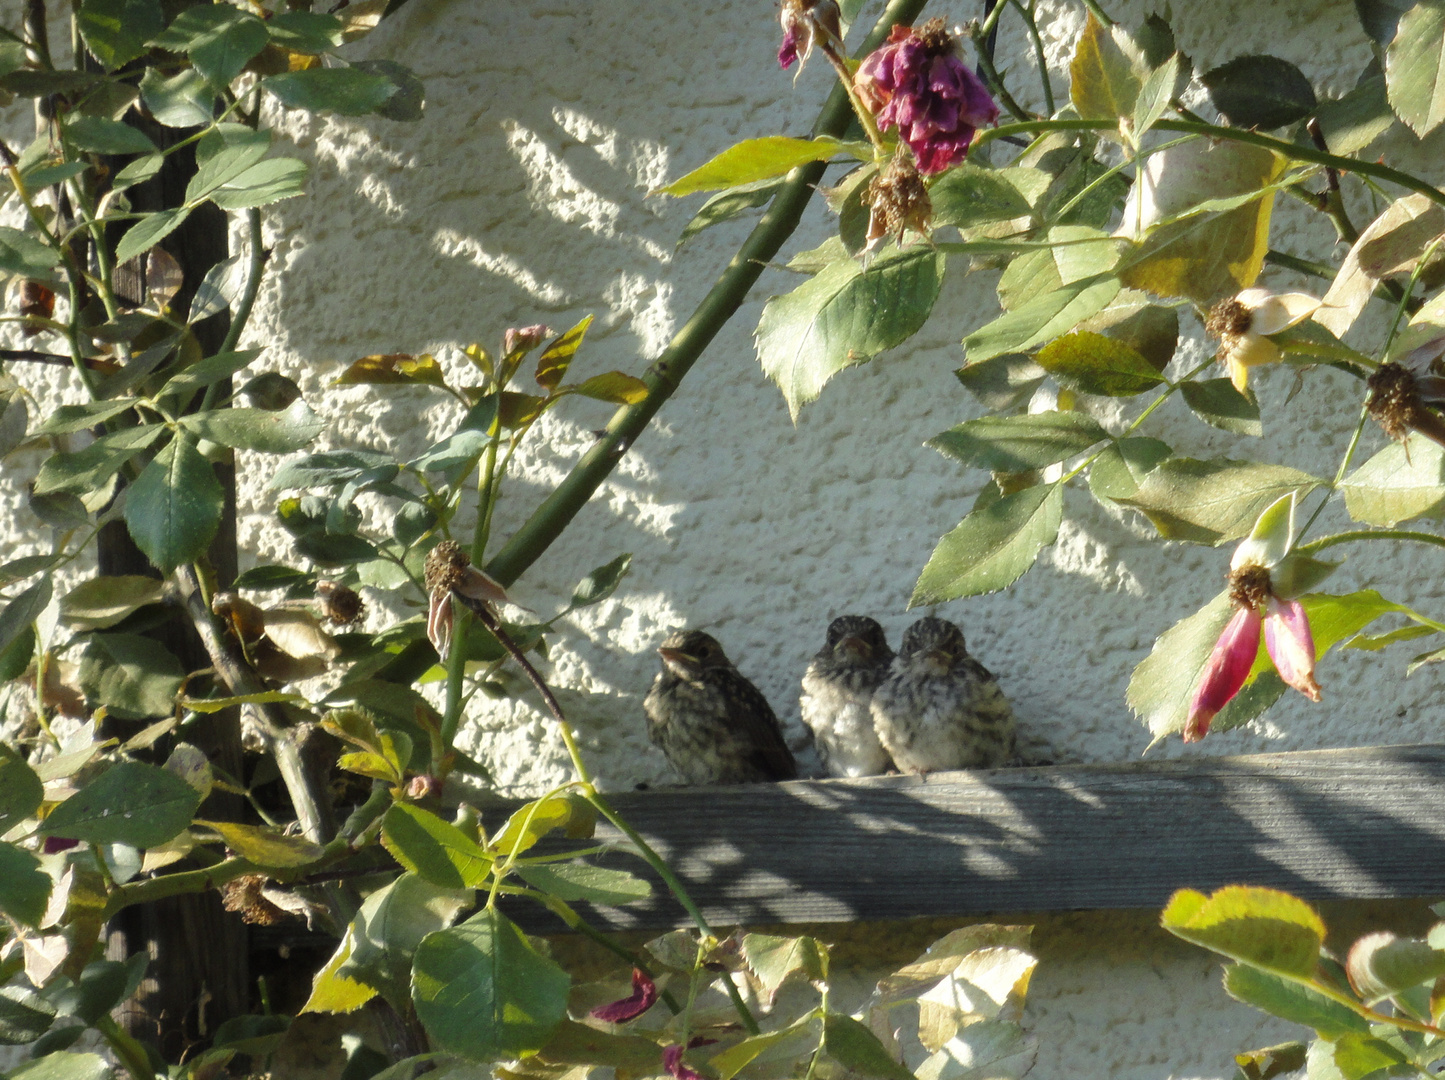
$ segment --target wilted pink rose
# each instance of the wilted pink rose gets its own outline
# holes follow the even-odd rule
[[[840,10],[835,0],[782,0],[780,19],[783,30],[783,40],[778,52],[779,65],[785,69],[800,61],[805,64],[815,44],[825,47],[838,48],[842,46]]]
[[[645,973],[634,967],[632,975],[632,996],[592,1009],[589,1014],[594,1018],[615,1023],[624,1023],[639,1017],[654,1005],[658,998],[658,991],[655,982]]]
[[[696,1071],[685,1064],[682,1059],[685,1048],[678,1044],[673,1044],[664,1048],[662,1057],[664,1066],[669,1074],[677,1080],[707,1080]],[[698,1046],[712,1044],[715,1040],[699,1037],[695,1037],[688,1042],[687,1050]]]
[[[1217,640],[1192,701],[1183,733],[1184,742],[1195,742],[1204,738],[1214,717],[1241,689],[1258,653],[1261,623],[1260,613],[1253,606],[1238,608]]]
[[[946,32],[942,19],[932,19],[917,30],[896,25],[887,43],[865,58],[856,75],[854,84],[868,107],[874,111],[880,131],[898,127],[900,136],[913,152],[920,174],[934,174],[964,160],[977,129],[995,123],[999,115],[998,107],[977,77],[967,68],[951,36]]]
[[[1321,691],[1314,674],[1316,655],[1311,629],[1303,605],[1297,600],[1284,600],[1271,596],[1267,603],[1264,627],[1266,648],[1282,680],[1317,703],[1321,700]]]

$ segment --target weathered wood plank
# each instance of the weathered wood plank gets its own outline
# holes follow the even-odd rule
[[[615,806],[678,870],[710,921],[717,925],[893,919],[920,916],[1161,906],[1177,887],[1208,889],[1235,882],[1278,887],[1312,900],[1445,895],[1445,746],[1431,745],[1105,765],[1071,766],[640,792],[611,797]],[[644,929],[686,925],[687,919],[659,886],[653,903],[590,913],[603,926]],[[632,855],[605,855],[603,865],[638,867]],[[598,838],[620,839],[604,822]]]

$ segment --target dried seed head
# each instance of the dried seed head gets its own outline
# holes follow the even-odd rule
[[[1210,336],[1221,339],[1243,335],[1250,331],[1253,321],[1253,311],[1234,296],[1220,301],[1211,309],[1205,323],[1205,330]]]
[[[1370,392],[1366,402],[1366,410],[1392,439],[1403,440],[1419,420],[1420,414],[1428,411],[1420,400],[1415,377],[1405,366],[1392,362],[1380,366],[1368,379],[1367,386]]]
[[[865,196],[871,210],[867,238],[870,244],[888,235],[895,235],[900,244],[905,230],[910,228],[924,237],[929,236],[932,206],[927,188],[918,172],[911,153],[900,148],[884,171],[870,182]]]
[[[424,582],[428,592],[433,593],[441,589],[452,590],[459,586],[471,564],[470,558],[456,541],[442,540],[432,549],[426,560],[424,570]]]
[[[1253,564],[1246,564],[1231,572],[1229,576],[1230,598],[1238,607],[1258,610],[1263,607],[1272,594],[1271,580],[1269,570],[1264,567]]]
[[[954,51],[954,42],[945,25],[945,20],[941,17],[935,17],[928,20],[917,29],[918,37],[924,48],[931,55],[942,55]]]
[[[365,611],[365,605],[362,598],[356,591],[345,585],[331,580],[323,579],[317,582],[315,589],[317,595],[322,601],[324,617],[337,626],[354,624],[361,619]]]
[[[212,598],[212,612],[225,619],[235,635],[240,639],[249,643],[257,640],[265,634],[267,624],[266,615],[258,606],[232,592],[219,592]]]
[[[226,910],[240,913],[243,921],[249,924],[268,926],[280,923],[288,917],[288,913],[264,897],[262,891],[266,879],[259,875],[243,875],[222,884],[220,890],[223,906]]]

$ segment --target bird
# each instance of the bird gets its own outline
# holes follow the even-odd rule
[[[1015,757],[1015,714],[992,673],[967,653],[961,629],[950,621],[927,616],[907,628],[889,674],[872,696],[871,713],[878,739],[901,771],[918,774],[937,770],[999,767]]]
[[[825,645],[812,659],[802,679],[802,694],[799,701],[802,720],[812,731],[821,763],[828,775],[838,777],[878,775],[894,769],[894,762],[879,741],[869,707],[875,691],[888,676],[894,655],[878,622],[866,616],[846,615],[834,619],[828,627]]]
[[[698,630],[681,630],[670,635],[657,650],[663,664],[643,702],[649,737],[662,751],[685,784],[710,785],[796,779],[797,765],[785,742],[779,721],[761,692],[737,670],[713,636]]]

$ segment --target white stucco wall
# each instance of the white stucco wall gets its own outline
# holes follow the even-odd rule
[[[598,316],[574,372],[642,371],[710,286],[750,223],[712,230],[675,255],[672,245],[701,199],[668,201],[645,194],[743,136],[807,132],[832,74],[817,61],[794,83],[776,67],[776,6],[759,0],[609,4],[579,0],[415,0],[353,52],[408,62],[427,82],[427,116],[419,124],[288,115],[275,120],[313,169],[308,196],[268,209],[265,229],[275,255],[244,344],[268,349],[256,367],[290,374],[331,424],[318,447],[372,447],[411,455],[455,426],[461,409],[429,390],[351,388],[328,386],[347,362],[370,353],[430,351],[455,369],[468,341],[495,348],[505,327],[542,321],[560,331],[591,312]],[[832,616],[853,611],[877,616],[893,641],[919,613],[904,610],[914,581],[938,537],[958,522],[984,479],[920,445],[924,439],[980,411],[950,373],[962,361],[959,339],[994,313],[993,273],[967,276],[955,265],[929,327],[901,350],[837,378],[792,427],[781,396],[759,371],[749,337],[765,298],[794,279],[770,272],[576,523],[512,591],[543,616],[560,608],[583,573],[627,550],[634,568],[615,598],[570,620],[554,645],[552,672],[605,786],[667,781],[665,761],[646,741],[639,704],[657,664],[652,650],[672,627],[707,627],[797,732],[797,681]],[[1030,731],[1054,744],[1063,760],[1108,761],[1137,757],[1149,739],[1123,703],[1126,680],[1157,634],[1219,590],[1228,553],[1153,542],[1147,523],[1071,491],[1061,540],[1013,590],[939,608],[965,628],[971,650],[998,675]],[[1149,1079],[1232,1076],[1231,1054],[1290,1034],[1223,997],[1214,961],[1153,931],[1153,915],[1051,916],[1032,1006],[1044,1047],[1035,1077]],[[1292,696],[1260,722],[1187,752],[1211,754],[1438,740],[1440,675],[1432,668],[1403,679],[1404,656],[1346,652],[1322,665],[1323,705]],[[1172,25],[1199,71],[1241,54],[1266,51],[1295,61],[1321,88],[1342,93],[1369,59],[1349,0],[1177,5]],[[1315,376],[1287,408],[1290,373],[1267,371],[1258,383],[1269,432],[1263,455],[1318,472],[1332,470],[1353,422],[1355,400],[1331,395],[1344,384]],[[462,741],[514,792],[545,787],[567,775],[566,759],[548,724],[527,706],[497,706],[469,721]],[[509,485],[494,533],[505,539],[586,448],[610,407],[574,400],[542,424]],[[1445,610],[1438,554],[1419,550],[1354,555],[1330,587],[1378,587],[1435,615]],[[272,516],[274,458],[241,457],[242,566],[290,558],[290,540]],[[1237,442],[1169,405],[1153,428],[1184,454],[1223,455]],[[1058,92],[1083,17],[1080,5],[1040,0]],[[1331,226],[1280,200],[1275,245],[1315,256],[1328,249]],[[1438,182],[1441,140],[1395,135],[1375,149]],[[1032,54],[1008,14],[997,53],[1030,103]],[[31,529],[18,486],[3,480],[8,529]],[[372,591],[373,626],[415,610]],[[827,224],[814,206],[789,250],[817,243]],[[1112,3],[1115,17],[1136,24],[1154,5]],[[938,9],[955,22],[978,16],[980,4],[955,2]],[[1206,354],[1197,340],[1184,351],[1190,364]],[[1267,267],[1266,281],[1300,284]],[[871,975],[862,949],[857,978]]]

